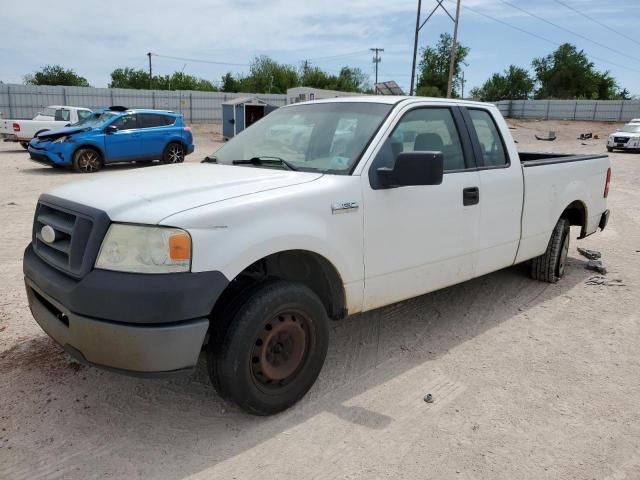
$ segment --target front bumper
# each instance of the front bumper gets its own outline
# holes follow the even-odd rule
[[[60,149],[54,148],[47,149],[43,148],[36,148],[30,143],[27,149],[31,159],[36,162],[47,165],[66,166],[71,164],[70,156],[64,151]]]
[[[629,150],[635,150],[640,149],[640,142],[636,141],[637,140],[632,138],[623,142],[617,142],[613,139],[608,139],[607,143],[607,147],[612,149]]]
[[[29,306],[36,321],[45,332],[77,359],[96,366],[136,374],[159,374],[189,369],[195,366],[209,326],[209,315],[217,299],[228,283],[227,279],[219,272],[150,275],[94,270],[78,281],[63,274],[40,259],[29,245],[25,253],[23,265]]]

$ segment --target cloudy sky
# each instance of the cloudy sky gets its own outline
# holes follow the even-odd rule
[[[343,65],[357,66],[373,74],[371,47],[385,48],[380,69],[380,80],[395,80],[407,91],[410,81],[411,57],[417,0],[181,0],[137,0],[123,1],[67,0],[55,3],[42,0],[32,0],[26,3],[4,1],[0,18],[0,80],[6,83],[21,83],[24,75],[44,65],[57,63],[75,70],[96,87],[108,86],[110,72],[117,67],[147,68],[147,53],[225,63],[229,65],[153,57],[154,72],[165,74],[178,70],[217,81],[225,71],[244,72],[253,56],[264,54],[282,62],[298,65],[304,60],[336,74]],[[547,55],[561,42],[572,42],[585,51],[600,70],[609,70],[622,86],[640,96],[640,0],[462,0],[459,38],[471,51],[465,71],[467,90],[482,83],[491,73],[505,69],[510,64],[529,67],[533,57]],[[452,32],[452,21],[440,12],[421,31],[420,46],[433,45],[441,32]],[[423,16],[436,5],[436,0],[423,0]],[[566,7],[562,2],[605,24],[608,29]],[[562,27],[558,28],[515,8],[512,4]],[[443,2],[453,14],[456,8],[452,0]],[[515,28],[536,34],[529,35]]]

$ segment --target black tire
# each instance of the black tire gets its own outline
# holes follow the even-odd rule
[[[613,148],[611,147],[607,147],[607,151],[609,152],[613,152]]]
[[[99,171],[102,167],[103,162],[101,154],[97,151],[91,148],[80,148],[74,153],[73,160],[73,167],[76,172],[83,173],[93,173]]]
[[[561,217],[554,228],[550,241],[544,254],[531,260],[531,277],[538,280],[550,283],[556,283],[564,274],[569,246],[570,240],[570,224],[567,218]]]
[[[301,284],[279,280],[264,283],[250,289],[231,303],[224,315],[230,317],[211,320],[226,325],[213,330],[207,349],[208,368],[212,383],[220,395],[249,413],[257,415],[271,415],[287,409],[301,399],[311,387],[321,371],[326,355],[329,336],[329,321],[323,304],[313,291]]]
[[[20,142],[20,146],[21,145],[23,149],[27,150],[28,148],[29,142]]]
[[[162,158],[162,164],[169,164],[180,163],[184,162],[185,156],[185,150],[184,146],[180,143],[176,142],[172,142],[165,147]]]

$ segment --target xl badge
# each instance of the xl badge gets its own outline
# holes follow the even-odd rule
[[[340,203],[335,203],[331,205],[332,213],[335,214],[345,213],[355,211],[359,208],[358,202],[338,202]]]

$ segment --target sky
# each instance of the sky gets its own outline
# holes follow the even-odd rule
[[[96,87],[107,87],[110,72],[119,67],[148,68],[148,53],[229,64],[204,63],[152,56],[154,74],[169,74],[176,70],[216,81],[227,71],[245,73],[253,56],[267,55],[280,62],[300,66],[304,60],[332,73],[338,73],[342,66],[359,67],[373,78],[372,47],[385,48],[379,68],[379,81],[395,80],[405,91],[409,90],[417,0],[153,0],[106,1],[70,0],[54,3],[42,0],[30,0],[25,14],[25,3],[4,1],[0,18],[0,82],[22,84],[24,76],[47,64],[60,64],[73,69]],[[640,0],[462,0],[458,40],[471,49],[464,68],[467,91],[482,84],[492,73],[502,71],[512,64],[530,69],[532,59],[550,54],[560,43],[569,42],[584,50],[598,69],[610,71],[620,86],[640,96]],[[439,9],[420,32],[419,47],[434,45],[442,32],[453,33],[453,22]],[[437,4],[436,0],[422,0],[423,19]],[[606,25],[608,29],[564,6],[561,1]],[[455,0],[443,0],[451,15],[455,14]],[[514,5],[563,28],[558,28],[511,6]],[[529,31],[533,36],[514,28]]]

